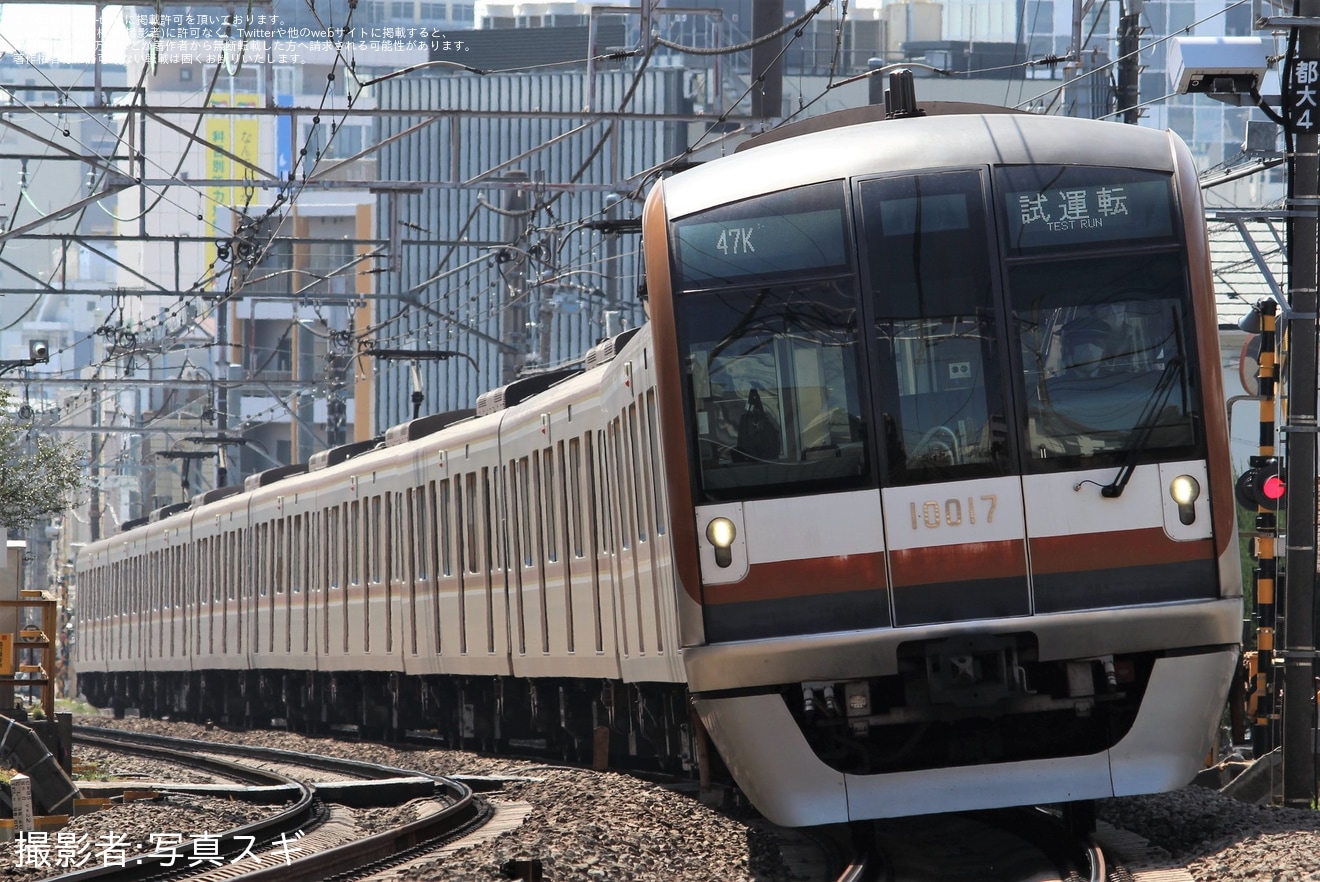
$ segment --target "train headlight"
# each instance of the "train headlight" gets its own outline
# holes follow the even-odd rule
[[[1201,488],[1199,482],[1190,475],[1179,475],[1171,481],[1169,489],[1170,494],[1178,509],[1180,522],[1185,525],[1191,525],[1195,519],[1194,505],[1200,494]]]
[[[722,568],[730,566],[732,561],[731,547],[736,538],[737,533],[734,523],[727,517],[716,517],[709,522],[706,531],[706,537],[714,548],[716,564]]]

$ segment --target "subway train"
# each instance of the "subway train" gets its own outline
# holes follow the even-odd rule
[[[568,756],[729,774],[754,806],[779,825],[803,825],[1026,804],[1090,805],[1093,799],[1179,788],[1204,764],[1240,651],[1241,583],[1207,239],[1193,158],[1175,134],[1110,123],[928,104],[923,115],[878,120],[869,108],[823,117],[757,136],[733,154],[664,178],[649,192],[642,215],[647,323],[599,344],[573,368],[528,376],[480,397],[474,410],[432,415],[156,512],[78,555],[76,666],[81,689],[94,704],[180,718],[384,734],[423,729],[456,746],[542,748]]]

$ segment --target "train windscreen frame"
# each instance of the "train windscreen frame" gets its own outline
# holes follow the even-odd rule
[[[672,224],[677,331],[683,356],[697,496],[703,502],[803,494],[875,486],[866,439],[855,273],[852,268],[852,243],[843,182],[835,181],[770,194],[680,218]],[[728,254],[718,246],[720,241],[741,243]]]
[[[996,170],[1004,221],[1004,245],[1009,303],[1016,334],[1026,425],[1026,473],[1121,465],[1128,460],[1150,461],[1201,457],[1205,452],[1186,249],[1179,237],[1172,177],[1168,173],[1122,168],[1070,166],[1015,166]],[[1053,218],[1048,225],[1037,212]]]

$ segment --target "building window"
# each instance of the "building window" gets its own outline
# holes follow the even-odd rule
[[[308,157],[314,162],[318,159],[342,159],[356,154],[365,148],[367,127],[362,125],[344,124],[338,126],[332,138],[329,125],[324,123],[303,127],[301,140],[306,147]]]

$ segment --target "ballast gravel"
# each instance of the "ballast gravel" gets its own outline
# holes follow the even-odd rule
[[[233,732],[180,723],[87,716],[75,722],[215,741],[255,744],[379,763],[440,775],[508,776],[502,790],[482,795],[491,803],[525,803],[531,807],[522,823],[492,839],[408,866],[390,877],[398,881],[443,880],[486,882],[505,879],[500,867],[509,860],[536,858],[542,862],[545,880],[623,880],[789,882],[824,879],[819,870],[808,872],[786,854],[805,840],[799,831],[782,831],[739,812],[721,812],[685,795],[625,774],[591,771],[441,749],[408,749],[332,739],[313,739],[282,732]],[[1170,794],[1102,800],[1097,808],[1100,820],[1149,840],[1158,863],[1168,868],[1184,868],[1196,882],[1313,882],[1320,879],[1320,812],[1243,804],[1206,788],[1190,787]],[[112,833],[149,850],[154,834],[177,833],[187,837],[227,830],[271,809],[206,798],[169,796],[163,801],[133,803],[74,819],[67,829],[93,842]],[[407,805],[394,809],[360,810],[352,816],[365,835],[414,818],[417,806]],[[107,772],[150,777],[170,774],[149,761],[97,755],[96,762]],[[0,852],[0,879],[35,880],[67,869],[18,867],[12,843]]]

